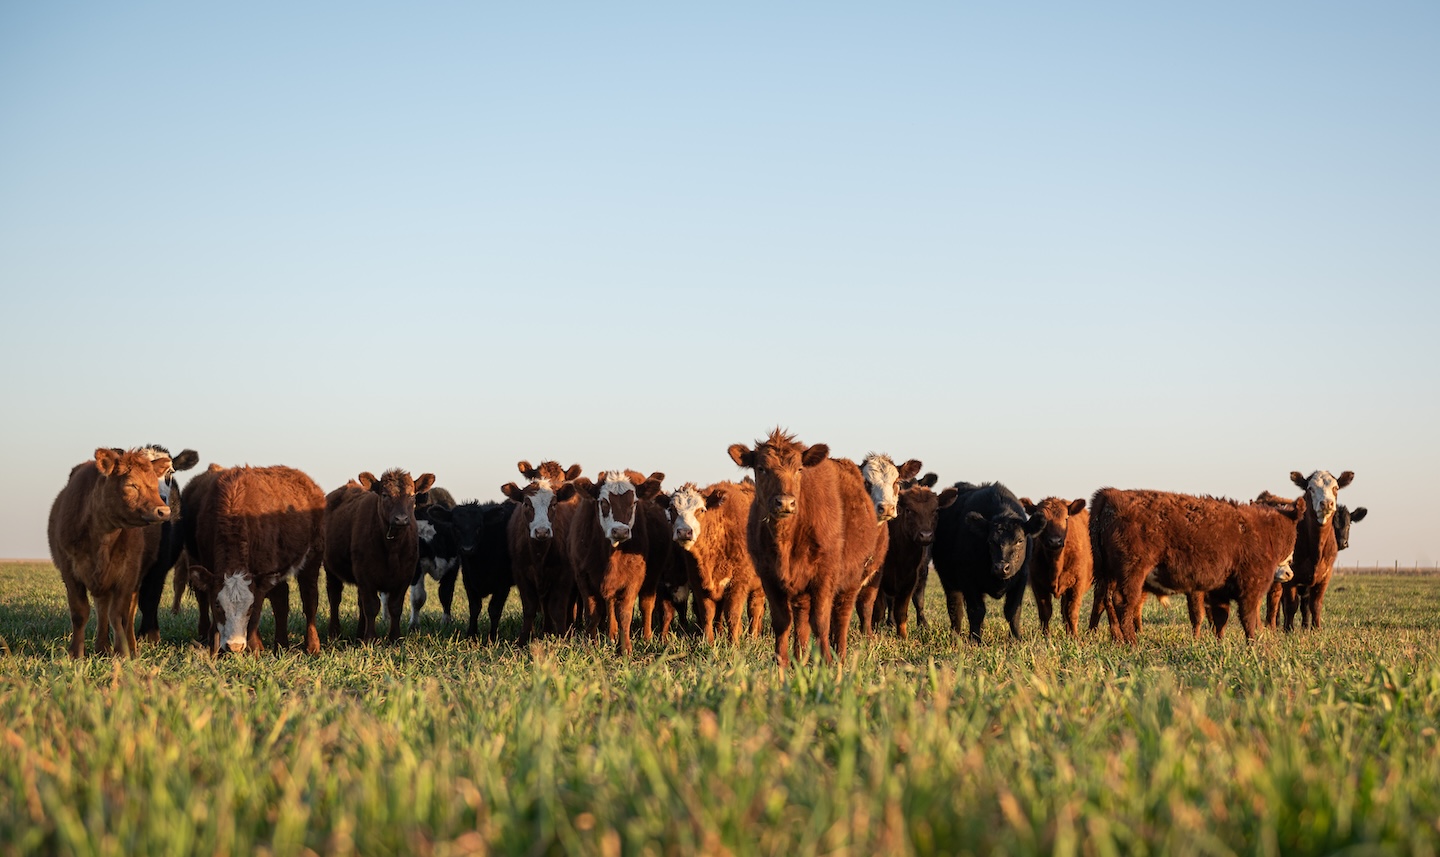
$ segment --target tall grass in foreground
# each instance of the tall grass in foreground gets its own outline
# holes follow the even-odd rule
[[[397,646],[328,645],[316,659],[290,652],[213,660],[185,644],[195,619],[161,617],[167,640],[132,662],[65,659],[66,617],[57,573],[49,565],[0,566],[0,635],[12,654],[0,658],[0,851],[92,854],[405,853],[694,853],[1317,854],[1373,843],[1380,853],[1433,854],[1440,850],[1440,578],[1345,578],[1327,602],[1329,626],[1317,633],[1191,641],[1181,607],[1149,613],[1141,643],[1129,651],[1099,636],[1006,642],[996,621],[976,648],[933,626],[907,643],[889,635],[855,645],[841,674],[812,662],[778,679],[769,639],[711,649],[691,639],[638,646],[629,660],[588,642],[549,642],[524,651],[458,640],[432,620]],[[507,616],[502,632],[513,637],[518,617]],[[945,615],[933,590],[932,622]],[[1038,627],[1027,605],[1026,633]]]

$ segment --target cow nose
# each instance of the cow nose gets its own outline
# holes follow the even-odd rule
[[[402,515],[396,515],[392,517],[392,524],[395,526],[407,526],[410,520],[408,515],[400,514]]]
[[[157,520],[163,521],[169,519],[171,512],[169,506],[159,506],[154,509],[154,515]]]
[[[933,542],[934,535],[933,531],[923,531],[918,534],[917,539],[919,543],[928,545]]]
[[[532,530],[532,538],[543,541],[552,538],[552,533],[549,527],[537,527]]]
[[[226,649],[232,653],[239,653],[244,651],[246,647],[246,643],[243,641],[231,641],[226,643]]]
[[[782,517],[793,514],[797,508],[797,501],[795,497],[791,495],[779,495],[774,498],[773,505],[773,510],[776,515]]]
[[[879,518],[882,522],[891,520],[898,516],[894,505],[886,505],[882,504],[877,506],[877,513]]]
[[[694,537],[693,530],[688,527],[677,528],[677,539],[680,541],[691,541]]]
[[[1058,549],[1064,546],[1064,538],[1051,536],[1045,539],[1045,542],[1048,547],[1052,549]]]
[[[622,524],[616,524],[611,527],[610,536],[612,541],[617,542],[624,541],[630,538],[630,527]]]

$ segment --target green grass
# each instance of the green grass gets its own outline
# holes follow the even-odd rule
[[[993,609],[983,647],[958,641],[934,625],[909,641],[852,639],[850,660],[840,674],[812,662],[778,678],[769,639],[710,649],[690,639],[637,646],[628,660],[588,642],[550,642],[525,651],[464,641],[438,625],[433,591],[423,627],[398,645],[327,644],[319,658],[288,652],[213,660],[190,645],[194,610],[160,617],[165,640],[133,661],[65,658],[68,623],[58,573],[47,564],[0,564],[0,702],[0,853],[166,854],[332,853],[861,854],[1435,854],[1440,845],[1440,577],[1346,575],[1331,589],[1325,630],[1286,636],[1268,632],[1249,647],[1234,628],[1224,641],[1190,639],[1183,604],[1148,610],[1140,644],[1128,651],[1099,635],[1008,643]],[[931,583],[930,619],[945,621],[937,587]],[[514,637],[519,620],[513,603],[501,633]],[[347,590],[346,633],[354,633],[354,593]],[[1037,632],[1033,606],[1027,603],[1023,629]],[[299,632],[298,598],[292,598],[292,639]]]

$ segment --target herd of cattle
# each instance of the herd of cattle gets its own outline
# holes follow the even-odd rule
[[[1195,634],[1206,615],[1220,636],[1235,602],[1247,640],[1262,622],[1320,626],[1325,590],[1351,523],[1366,516],[1336,503],[1354,473],[1289,474],[1303,494],[1289,499],[1266,492],[1250,503],[1157,491],[1101,489],[1090,499],[1020,499],[1000,483],[959,483],[935,493],[936,474],[920,475],[921,462],[871,454],[858,465],[776,428],[764,441],[729,446],[730,458],[754,477],[662,492],[664,474],[615,469],[587,479],[578,465],[517,463],[525,484],[506,483],[503,502],[457,502],[427,474],[366,472],[326,495],[306,474],[290,467],[210,467],[179,488],[174,475],[199,463],[192,449],[173,456],[163,446],[101,450],[75,467],[52,507],[47,530],[53,558],[66,586],[72,624],[71,656],[82,657],[92,595],[98,612],[96,651],[134,655],[138,635],[159,641],[158,612],[167,574],[175,568],[174,610],[188,585],[199,603],[198,637],[214,652],[262,649],[258,631],[263,602],[271,603],[277,647],[287,646],[290,580],[300,589],[306,652],[318,653],[319,570],[325,568],[330,641],[340,637],[339,607],[346,583],[358,590],[358,639],[373,639],[381,610],[387,614],[389,639],[399,638],[406,592],[412,628],[426,599],[426,578],[436,578],[447,623],[457,577],[469,596],[468,635],[478,636],[478,613],[489,598],[487,638],[494,642],[510,589],[518,589],[522,607],[521,645],[537,634],[603,633],[627,654],[637,602],[642,636],[666,635],[677,616],[713,643],[716,633],[759,635],[768,603],[780,666],[808,653],[812,632],[826,662],[844,656],[853,612],[867,637],[887,621],[906,639],[912,602],[923,624],[923,591],[931,562],[945,591],[952,631],[966,613],[970,638],[979,641],[988,599],[1001,599],[1012,636],[1020,637],[1019,611],[1028,585],[1047,635],[1056,597],[1066,630],[1076,636],[1082,596],[1094,586],[1089,629],[1106,613],[1113,639],[1134,643],[1145,595],[1185,594]]]

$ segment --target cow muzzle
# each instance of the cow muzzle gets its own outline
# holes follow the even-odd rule
[[[1047,536],[1042,540],[1046,547],[1052,550],[1058,550],[1064,547],[1064,537]]]
[[[610,528],[609,537],[613,546],[628,540],[631,536],[631,530],[629,526],[621,524],[615,524]]]
[[[143,510],[141,514],[143,519],[148,523],[160,523],[170,520],[171,510],[168,505],[163,505]]]
[[[876,510],[879,522],[884,523],[897,517],[896,507],[892,505],[877,504]]]
[[[772,502],[772,514],[774,518],[781,519],[791,516],[797,511],[798,505],[797,498],[792,495],[777,495]]]
[[[533,527],[530,532],[531,538],[538,541],[549,541],[552,537],[552,530],[548,527]]]

